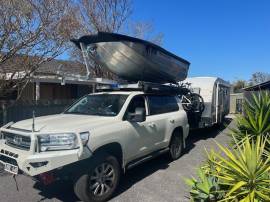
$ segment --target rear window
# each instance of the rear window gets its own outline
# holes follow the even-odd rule
[[[179,107],[176,98],[173,96],[148,96],[149,107],[150,111],[150,115],[160,114],[165,113],[177,111],[179,110]]]

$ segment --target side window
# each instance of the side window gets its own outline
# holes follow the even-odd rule
[[[139,107],[140,108],[144,108],[145,110],[145,100],[143,96],[135,96],[131,101],[129,104],[128,108],[127,109],[126,114],[129,113],[135,113],[135,109]]]
[[[150,115],[160,114],[165,113],[176,111],[180,110],[179,109],[179,107],[177,101],[174,96],[158,96],[150,95],[152,96],[148,96],[149,106],[150,111]]]

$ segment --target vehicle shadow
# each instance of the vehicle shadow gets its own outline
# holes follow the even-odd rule
[[[39,195],[43,197],[39,200],[39,202],[44,201],[55,201],[57,200],[65,202],[75,202],[80,201],[74,193],[72,183],[65,181],[58,181],[48,186],[45,186],[38,182],[37,181],[34,185],[34,188],[40,191],[39,194]]]
[[[184,153],[184,155],[189,153],[196,145],[195,143],[201,140],[206,140],[210,138],[214,138],[227,128],[229,126],[233,119],[229,118],[226,118],[223,123],[224,124],[214,126],[207,128],[191,130],[189,135],[186,141],[186,147]]]
[[[4,176],[8,174],[4,171],[4,166],[1,162],[0,164],[0,176]]]
[[[133,169],[127,171],[122,178],[118,189],[114,196],[115,197],[120,195],[130,188],[135,184],[159,170],[165,170],[170,167],[171,160],[169,160],[168,156],[169,155],[165,154],[158,157],[140,165]],[[40,191],[39,195],[43,197],[40,201],[51,199],[55,199],[66,202],[74,202],[79,200],[73,192],[73,188],[71,184],[63,181],[59,181],[47,187],[45,187],[37,183],[33,186]],[[183,155],[187,154],[196,146],[196,142],[201,140],[205,140],[211,138],[215,138],[219,134],[229,125],[232,120],[230,119],[226,119],[225,124],[221,126],[204,129],[196,130],[191,131],[187,140],[187,146]]]

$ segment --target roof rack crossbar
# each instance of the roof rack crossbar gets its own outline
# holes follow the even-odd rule
[[[107,86],[105,87],[101,87],[98,89],[96,90],[101,91],[142,91],[146,93],[153,94],[169,94],[178,95],[183,93],[184,89],[179,86],[175,84],[169,84],[171,83],[165,84],[156,83],[140,81],[138,83],[132,84],[124,84],[116,86],[111,87]]]

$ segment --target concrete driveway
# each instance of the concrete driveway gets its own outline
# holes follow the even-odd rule
[[[228,133],[228,128],[222,127],[224,128],[215,128],[193,131],[191,133],[188,139],[188,147],[182,157],[176,161],[172,162],[169,161],[166,155],[161,156],[128,171],[122,179],[119,189],[115,196],[111,201],[116,202],[138,202],[142,201],[147,202],[162,202],[166,201],[179,202],[189,201],[187,197],[188,195],[188,189],[182,180],[195,174],[197,168],[205,158],[204,148],[216,148],[214,141],[215,140],[225,145],[229,138],[226,134]],[[50,186],[45,188],[34,182],[31,179],[24,176],[18,176],[17,179],[19,191],[17,191],[14,179],[9,175],[5,173],[0,173],[0,201],[7,202],[59,201],[72,202],[78,201],[77,197],[73,194],[73,190],[72,186],[63,182],[57,182]],[[233,122],[227,119],[227,124],[231,127],[233,126]]]

